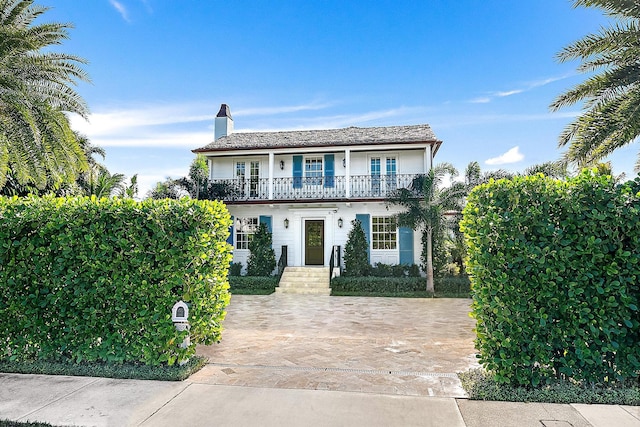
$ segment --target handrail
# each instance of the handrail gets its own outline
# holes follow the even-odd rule
[[[321,178],[293,177],[278,177],[272,179],[272,194],[270,191],[269,178],[261,178],[253,181],[238,179],[212,179],[212,185],[216,190],[216,195],[224,201],[230,201],[285,200],[326,200],[347,199],[348,193],[350,198],[383,199],[390,197],[398,188],[410,188],[418,174],[384,174],[380,175],[356,175],[350,176],[348,181],[346,176],[333,176],[330,181]],[[350,189],[347,194],[347,183]]]
[[[333,271],[335,267],[339,267],[341,272],[341,252],[340,254],[341,247],[338,245],[334,245],[332,248],[330,260],[329,265],[330,269],[329,267],[330,281],[333,277]]]
[[[280,279],[281,278],[284,271],[288,264],[288,250],[287,245],[283,245],[281,248],[281,255],[278,262],[278,279]]]

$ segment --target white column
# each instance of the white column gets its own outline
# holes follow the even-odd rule
[[[345,198],[349,199],[350,195],[350,181],[351,183],[350,176],[350,149],[345,149]]]
[[[433,166],[432,149],[432,145],[429,145],[429,146],[425,148],[424,159],[424,171],[425,173],[429,172],[432,168]]]
[[[213,160],[210,158],[208,158],[209,177],[210,180],[213,180]]]
[[[273,184],[274,166],[274,162],[275,156],[273,152],[269,152],[269,160],[268,181],[268,196],[269,200],[273,200],[273,192],[274,188]]]

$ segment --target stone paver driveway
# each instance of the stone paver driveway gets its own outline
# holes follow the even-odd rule
[[[198,347],[198,354],[209,357],[209,364],[189,380],[198,383],[279,388],[318,389],[407,395],[465,397],[455,373],[477,366],[473,342],[475,321],[468,317],[470,299],[431,299],[336,297],[273,294],[266,296],[233,295],[228,311],[221,344]]]

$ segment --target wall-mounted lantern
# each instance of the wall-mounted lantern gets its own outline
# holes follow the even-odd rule
[[[288,218],[285,218],[284,221],[284,225],[287,230],[289,226],[289,222]]]
[[[284,160],[280,160],[279,165],[280,165],[280,169],[283,170],[284,170],[285,163]]]
[[[343,162],[343,167],[346,167],[346,158],[343,158],[342,164]]]
[[[341,228],[343,227],[343,220],[340,216],[340,218],[338,218],[338,227]]]

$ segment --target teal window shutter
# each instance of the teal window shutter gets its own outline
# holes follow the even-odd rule
[[[404,265],[410,265],[414,264],[413,241],[413,229],[405,227],[399,227],[399,264]]]
[[[302,188],[302,183],[303,169],[302,164],[303,156],[299,155],[293,157],[293,188]]]
[[[269,232],[272,233],[272,217],[270,216],[260,216],[259,219],[259,223],[261,224],[265,224]]]
[[[370,262],[370,245],[371,247],[370,238],[370,215],[368,214],[356,214],[356,218],[361,224],[364,231],[366,240],[368,245],[367,248],[367,257]]]
[[[234,225],[233,227],[234,222],[234,218],[235,217],[231,216],[231,225],[229,229],[229,235],[226,242],[233,246],[234,242]]]
[[[324,164],[325,171],[324,188],[333,188],[335,184],[335,179],[334,177],[335,173],[334,158],[334,154],[326,154],[324,157]]]

